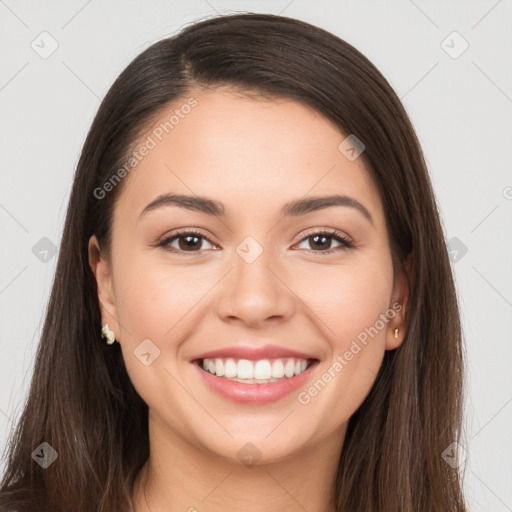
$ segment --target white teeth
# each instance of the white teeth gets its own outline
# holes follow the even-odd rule
[[[237,374],[238,378],[243,379],[254,379],[254,365],[250,360],[240,359],[237,365]]]
[[[254,378],[262,380],[264,379],[268,379],[272,377],[271,366],[270,362],[267,360],[262,360],[258,361],[254,367]]]
[[[286,358],[270,360],[266,359],[255,361],[244,359],[237,360],[233,358],[217,358],[213,359],[204,359],[202,365],[203,369],[219,377],[223,377],[233,381],[249,383],[265,383],[292,377],[301,373],[307,369],[308,365],[308,361],[304,359]]]
[[[273,361],[272,366],[272,378],[280,378],[284,377],[284,365],[282,361],[283,360],[278,359]]]
[[[225,377],[229,378],[236,377],[237,375],[237,366],[233,358],[228,358],[226,361],[224,370],[225,372]]]
[[[295,368],[294,359],[288,359],[284,367],[284,372],[285,376],[289,378],[294,376]]]
[[[224,364],[222,360],[220,359],[215,359],[215,374],[218,376],[223,376],[225,371],[224,368]]]

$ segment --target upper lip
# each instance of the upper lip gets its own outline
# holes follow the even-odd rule
[[[274,345],[267,345],[262,347],[237,346],[227,347],[203,353],[192,358],[192,361],[196,361],[201,359],[228,358],[253,360],[270,359],[283,358],[290,357],[303,359],[307,360],[310,359],[317,359],[311,355],[302,352]]]

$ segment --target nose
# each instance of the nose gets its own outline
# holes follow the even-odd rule
[[[270,322],[285,322],[293,315],[296,305],[296,298],[290,286],[286,281],[286,271],[271,256],[272,251],[267,249],[263,251],[256,260],[249,263],[235,253],[232,261],[234,267],[222,281],[218,291],[217,314],[225,322],[238,322],[253,328],[265,327]]]

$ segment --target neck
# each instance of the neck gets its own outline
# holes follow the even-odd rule
[[[171,429],[162,427],[160,421],[150,414],[150,457],[137,476],[134,486],[132,499],[135,512],[201,512],[222,510],[260,512],[304,511],[315,512],[335,512],[335,488],[337,467],[346,429],[346,423],[338,430],[331,433],[318,444],[303,448],[283,460],[247,466],[240,462],[236,463],[192,444]]]

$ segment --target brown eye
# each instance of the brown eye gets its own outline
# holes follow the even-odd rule
[[[337,231],[323,231],[310,234],[299,243],[302,243],[309,240],[308,244],[310,249],[314,252],[321,254],[341,251],[349,248],[353,248],[354,246],[344,235]],[[339,246],[332,248],[332,240],[335,240],[339,245]]]
[[[202,250],[203,240],[213,245],[208,239],[208,238],[198,232],[189,230],[185,231],[177,232],[171,236],[166,238],[157,245],[171,252],[183,252],[181,253],[190,252],[201,252]],[[177,246],[171,246],[177,241]]]

